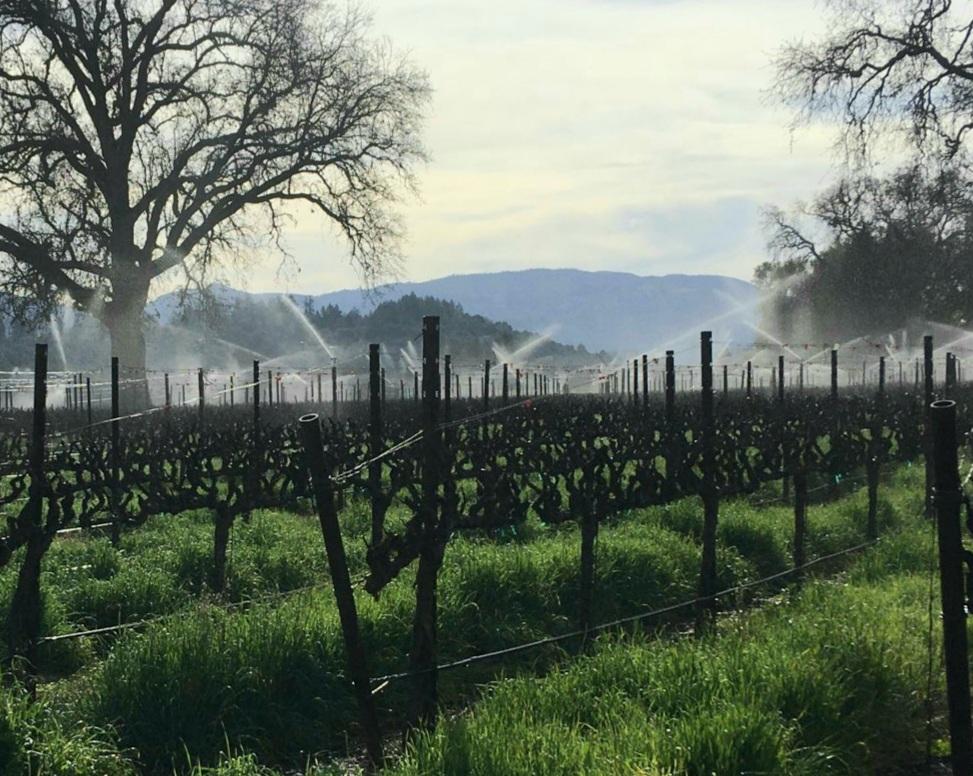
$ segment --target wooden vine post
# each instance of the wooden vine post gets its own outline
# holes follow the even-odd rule
[[[647,409],[648,405],[649,383],[648,358],[648,354],[643,354],[641,358],[642,368],[642,376],[643,388],[642,401],[643,409]]]
[[[673,416],[675,397],[675,376],[674,351],[667,350],[665,356],[665,416],[667,421],[671,421]]]
[[[483,392],[482,390],[483,406],[484,411],[489,409],[490,391],[490,372],[491,364],[489,359],[486,359],[484,363]]]
[[[937,531],[948,708],[952,773],[958,776],[969,776],[973,771],[973,728],[971,724],[971,711],[966,607],[960,511],[963,497],[958,468],[956,421],[956,405],[954,401],[943,400],[932,403],[928,408],[932,439],[935,507],[937,515]]]
[[[8,660],[14,661],[18,657],[26,657],[28,678],[33,677],[33,668],[36,664],[36,644],[40,634],[43,611],[40,584],[42,559],[53,539],[53,533],[45,530],[43,516],[44,499],[47,489],[45,468],[46,448],[46,420],[48,352],[47,344],[35,344],[32,428],[29,455],[30,482],[27,505],[12,522],[16,530],[27,534],[25,553],[18,577],[8,616]]]
[[[697,613],[697,633],[701,633],[715,622],[717,582],[716,553],[716,538],[719,504],[715,460],[715,438],[712,354],[712,333],[704,330],[701,334],[701,408],[702,473],[701,492],[704,510],[701,568],[699,592],[702,600]]]
[[[451,409],[452,395],[451,385],[452,379],[451,355],[447,354],[443,357],[443,415],[445,423],[451,421],[452,417]]]
[[[881,470],[883,422],[883,412],[885,393],[886,365],[884,355],[879,360],[879,375],[878,388],[874,402],[871,427],[869,431],[869,444],[866,465],[867,493],[868,497],[866,533],[868,539],[873,540],[878,537],[877,515],[878,511],[878,488]]]
[[[332,419],[337,421],[338,415],[338,395],[337,372],[337,367],[333,360],[331,371],[332,399]]]
[[[306,465],[309,471],[329,566],[330,574],[344,640],[348,670],[354,686],[370,772],[381,768],[384,760],[378,720],[371,691],[365,649],[361,637],[356,606],[338,520],[331,468],[326,461],[318,414],[309,414],[300,418],[299,424]]]
[[[380,368],[380,344],[369,344],[369,455],[373,460],[381,451],[383,437]],[[381,502],[381,483],[382,461],[372,460],[369,466],[368,481],[371,504],[371,546],[377,545],[383,537],[384,509]]]
[[[214,505],[213,512],[214,525],[213,544],[213,561],[210,577],[210,587],[216,594],[222,594],[225,589],[227,564],[231,530],[235,517],[235,512],[230,507],[229,499],[218,499]],[[205,392],[204,372],[202,368],[197,371],[198,387],[199,413],[200,431],[204,420],[204,410]],[[249,472],[243,472],[245,492],[248,487],[246,480],[249,476]]]
[[[783,355],[779,355],[776,376],[776,381],[778,409],[783,419],[785,395],[785,359]],[[787,455],[787,449],[786,438],[781,438],[782,468],[782,498],[786,501],[790,496],[790,487],[791,483],[789,474],[790,462]]]
[[[434,723],[438,704],[437,647],[437,580],[443,557],[448,528],[440,525],[439,495],[438,491],[443,454],[439,426],[440,379],[439,374],[440,324],[438,316],[424,316],[422,330],[422,407],[423,451],[421,511],[421,540],[415,586],[416,597],[410,670],[414,673],[412,724],[428,726]]]
[[[205,394],[204,372],[202,368],[199,368],[197,372],[198,402],[198,414],[200,422],[202,423],[204,416]]]
[[[809,445],[809,430],[806,419],[802,417],[799,421],[799,427],[796,454],[792,463],[793,478],[794,520],[792,559],[795,569],[794,581],[799,586],[803,577],[802,568],[806,562],[807,509],[808,500],[807,456]]]
[[[111,541],[116,547],[120,539],[121,499],[120,468],[120,428],[119,424],[120,410],[119,365],[119,358],[114,355],[111,359],[111,475]]]
[[[260,464],[262,454],[261,447],[260,402],[260,387],[261,381],[259,360],[253,360],[252,365],[253,399],[252,416],[252,432],[250,456],[249,489],[249,504],[251,508],[256,504],[259,486],[259,479],[261,475]]]
[[[934,399],[934,388],[933,339],[932,335],[925,335],[923,339],[923,392],[924,414],[923,450],[925,458],[925,494],[926,513],[931,519],[934,515],[933,493],[934,481],[934,474],[931,421],[930,415],[932,403]]]
[[[830,352],[830,375],[831,397],[833,400],[837,400],[838,396],[838,352],[836,348],[832,348]]]
[[[673,423],[675,396],[675,374],[674,351],[668,349],[665,354],[663,383],[665,407],[664,419],[665,425],[664,434],[667,440],[664,453],[665,461],[665,471],[667,487],[674,489],[676,485],[676,469],[680,458],[679,451],[682,447],[681,443],[676,445],[673,435]]]

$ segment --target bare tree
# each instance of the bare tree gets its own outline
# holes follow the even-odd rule
[[[767,272],[761,276],[760,270],[776,263],[786,267],[785,275],[796,274],[805,270],[809,264],[820,259],[820,255],[814,240],[805,234],[795,218],[790,217],[778,207],[770,207],[764,211],[764,228],[769,234],[767,248],[771,255],[771,261],[758,267],[757,279],[768,282],[773,280],[773,273]],[[805,208],[799,208],[799,215],[809,215]]]
[[[392,207],[403,187],[412,187],[415,165],[425,158],[419,135],[429,91],[425,75],[368,36],[369,19],[355,8],[339,8],[323,0],[0,0],[0,286],[12,311],[21,319],[47,315],[64,296],[103,322],[123,366],[145,370],[144,309],[152,282],[179,267],[193,278],[262,236],[276,246],[293,208],[308,206],[337,225],[349,242],[352,259],[366,279],[374,278],[396,260],[400,229]]]
[[[819,114],[837,116],[844,124],[848,149],[858,155],[867,151],[876,134],[892,129],[904,130],[919,147],[934,148],[952,157],[962,150],[966,136],[973,126],[973,18],[962,18],[963,10],[956,8],[951,0],[830,0],[835,13],[834,23],[824,40],[808,44],[801,43],[784,48],[778,60],[777,89],[785,101],[798,105],[804,118]]]

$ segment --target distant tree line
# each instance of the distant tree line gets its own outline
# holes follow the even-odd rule
[[[315,308],[310,299],[305,301],[302,312],[328,345],[365,354],[369,343],[380,343],[396,358],[420,333],[420,322],[424,315],[440,315],[444,352],[450,353],[456,363],[490,359],[496,361],[493,344],[512,351],[535,338],[535,334],[513,328],[509,324],[466,313],[458,303],[410,294],[393,301],[382,302],[367,314],[354,309],[344,312],[334,304]],[[180,327],[199,332],[202,337],[216,337],[273,357],[279,357],[289,352],[318,350],[320,345],[282,300],[241,297],[231,302],[221,304],[210,301],[186,302],[175,320]],[[606,358],[606,354],[592,354],[582,346],[571,346],[548,340],[532,351],[529,359],[549,359],[561,364],[584,364]]]

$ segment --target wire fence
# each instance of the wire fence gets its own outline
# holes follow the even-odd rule
[[[190,613],[192,609],[184,609],[156,616],[110,626],[68,632],[41,637],[36,643],[41,644],[60,642],[92,637],[109,635],[128,630],[143,628],[156,623],[170,620]],[[288,598],[303,593],[326,588],[329,582],[322,582],[253,597],[238,601],[214,604],[216,608],[226,611],[244,608],[259,604]],[[360,576],[352,580],[352,585],[359,586],[364,582],[366,576]]]
[[[862,550],[875,545],[880,541],[875,539],[815,559],[783,571],[721,590],[710,596],[699,596],[676,603],[592,626],[586,629],[577,629],[570,632],[531,641],[508,647],[439,664],[434,668],[415,671],[405,671],[374,677],[370,681],[382,687],[394,681],[414,677],[425,673],[449,671],[487,661],[500,659],[528,651],[574,639],[587,637],[600,632],[660,617],[707,603],[791,576],[824,563]]]

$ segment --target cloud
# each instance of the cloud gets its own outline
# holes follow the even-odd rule
[[[625,210],[617,212],[618,229],[629,232],[643,240],[646,246],[651,246],[659,264],[671,267],[670,271],[717,272],[726,264],[736,265],[736,258],[755,262],[763,246],[759,227],[761,208],[760,203],[743,197],[731,197],[724,199],[678,207],[670,207],[651,210]]]
[[[415,280],[448,273],[537,266],[572,266],[661,273],[680,268],[748,277],[762,256],[759,210],[764,203],[786,204],[819,190],[829,178],[831,135],[823,124],[790,136],[787,112],[770,104],[764,95],[772,77],[771,55],[783,43],[822,27],[812,0],[528,0],[374,0],[375,29],[428,71],[435,92],[426,135],[433,162],[420,174],[421,201],[408,201],[401,212],[408,230],[406,276]],[[355,285],[358,280],[344,257],[345,246],[319,218],[301,214],[288,240],[301,271],[285,283],[314,292]],[[248,273],[254,288],[280,288],[271,262]]]
[[[645,274],[663,274],[681,272],[734,275],[749,279],[753,265],[760,260],[764,240],[759,229],[760,202],[742,197],[732,197],[715,201],[653,207],[635,204],[593,212],[556,213],[540,219],[511,219],[504,229],[479,229],[477,233],[467,233],[429,253],[425,259],[432,276],[456,273],[456,257],[461,253],[465,261],[481,270],[504,270],[526,267],[575,267],[583,269],[608,269]]]

